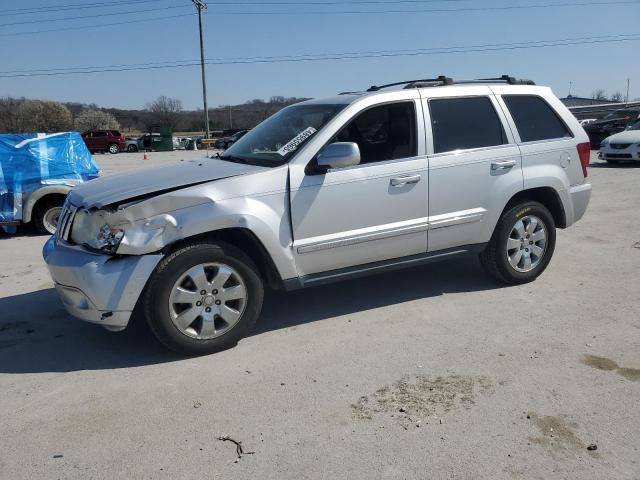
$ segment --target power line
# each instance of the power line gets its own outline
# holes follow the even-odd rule
[[[558,39],[517,42],[481,44],[471,45],[406,49],[381,50],[354,52],[310,53],[302,54],[240,57],[226,57],[214,59],[205,59],[206,62],[234,62],[258,60],[272,60],[297,59],[330,57],[351,55],[390,54],[398,54],[422,52],[428,52],[434,50],[474,48],[488,48],[509,45],[528,45],[537,43],[560,42],[571,42],[595,40],[626,40],[633,39],[640,34],[610,34],[603,35],[580,37],[570,37]],[[0,75],[19,73],[32,73],[36,74],[43,73],[65,73],[69,72],[80,73],[84,70],[114,69],[140,67],[170,67],[191,66],[196,62],[200,62],[199,58],[198,59],[178,60],[151,62],[104,65],[98,65],[80,66],[0,71]]]
[[[293,11],[263,12],[216,12],[216,16],[232,16],[293,15],[337,15],[378,14],[396,14],[419,13],[448,13],[471,12],[500,11],[534,9],[559,8],[581,6],[585,7],[592,6],[635,4],[640,4],[639,0],[617,0],[613,1],[577,2],[571,2],[547,4],[539,4],[500,6],[449,8],[411,9],[381,10],[339,10],[317,11],[301,11],[297,12]],[[303,6],[301,3],[290,2],[286,5],[290,5]]]
[[[422,49],[404,50],[389,50],[373,52],[350,52],[326,54],[310,54],[297,56],[249,57],[230,59],[209,59],[204,63],[218,65],[285,63],[319,61],[374,58],[411,56],[444,55],[459,53],[472,53],[517,50],[576,45],[599,44],[640,40],[640,34],[629,34],[627,35],[615,35],[607,37],[577,37],[566,39],[544,40],[539,41],[462,46],[446,47],[435,47]],[[87,69],[36,73],[0,74],[0,78],[53,76],[83,74],[176,68],[199,66],[201,62],[193,61],[177,61],[164,64],[152,65],[139,64],[140,66],[133,65],[113,68],[103,67],[91,70]]]
[[[60,21],[64,21],[84,19],[89,18],[85,15],[80,16],[68,17],[30,20],[0,24],[0,27],[19,25],[41,23],[47,23]],[[130,14],[145,13],[149,13],[148,8],[143,10],[123,11],[98,14],[91,15],[91,18],[111,16],[117,15],[118,16],[122,16]],[[153,11],[189,8],[188,5],[178,5],[174,6],[156,7]]]
[[[20,32],[0,33],[0,37],[4,37],[19,36],[35,34],[58,32],[65,31],[79,30],[92,29],[97,27],[116,26],[130,24],[136,24],[156,21],[161,20],[172,19],[195,15],[192,13],[186,13],[188,14],[183,14],[164,16],[132,20],[127,20],[116,22],[91,25],[83,25],[51,29]]]
[[[50,5],[41,7],[32,7],[4,10],[0,11],[3,16],[12,16],[28,14],[32,14],[64,11],[69,10],[78,10],[80,9],[110,7],[125,5],[129,6],[137,4],[154,3],[165,1],[168,0],[119,0],[115,1],[108,1],[91,3],[73,4],[60,5],[54,6]]]
[[[287,16],[294,15],[355,15],[359,14],[368,15],[384,14],[437,13],[481,12],[555,8],[574,7],[603,6],[640,4],[640,0],[616,0],[612,1],[569,2],[559,3],[498,6],[448,8],[377,10],[338,10],[316,11],[264,11],[258,12],[254,11],[234,12],[216,11],[216,17],[223,16],[274,16],[283,15]],[[175,18],[176,16],[170,17],[158,17],[151,19],[143,19],[136,21],[126,21],[115,23],[101,24],[21,32],[1,33],[0,37],[46,33],[81,29],[158,20],[164,18]],[[56,21],[76,20],[87,18],[86,16],[77,16],[52,19],[40,19],[0,24],[0,26],[8,26],[41,23]],[[104,13],[95,16],[103,17],[116,15],[121,16],[126,14],[147,13],[149,9],[132,11]],[[301,3],[281,1],[277,5],[289,5],[304,6],[305,2]],[[165,10],[186,7],[182,5],[177,5],[158,8],[154,10]],[[246,2],[245,5],[266,5],[253,2]],[[337,2],[323,3],[329,5],[339,4]],[[383,4],[382,1],[373,2]],[[401,0],[407,2],[412,0]],[[400,3],[397,1],[389,3]]]

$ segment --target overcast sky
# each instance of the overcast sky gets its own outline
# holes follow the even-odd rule
[[[225,5],[211,3],[204,17],[207,59],[288,55],[354,53],[518,43],[627,34],[630,41],[505,50],[282,63],[251,63],[207,66],[209,105],[214,106],[276,95],[314,97],[331,95],[341,91],[363,89],[373,84],[445,74],[457,78],[477,78],[508,73],[551,86],[558,96],[566,96],[573,81],[572,94],[589,97],[596,88],[626,93],[626,79],[631,78],[631,98],[640,97],[640,2],[633,2],[575,6],[596,0],[522,0],[501,2],[489,0],[373,0],[373,4],[333,0],[304,0],[314,5],[268,5],[272,0],[246,5]],[[107,66],[156,62],[197,61],[199,57],[196,13],[190,0],[132,0],[127,4],[117,0],[104,0],[101,7],[77,8],[75,4],[98,4],[97,0],[1,0],[0,5],[0,77],[0,96],[17,96],[87,103],[126,108],[139,108],[160,94],[181,99],[187,109],[203,105],[199,67],[109,72],[78,75],[6,77],[11,71],[94,66],[99,70]],[[491,7],[552,4],[554,8],[495,10]],[[23,34],[31,31],[68,29],[63,31]],[[355,14],[346,12],[375,10],[385,12]],[[394,10],[432,10],[397,14]],[[302,11],[343,13],[303,14]],[[270,15],[244,15],[267,11]],[[58,21],[54,20],[69,17],[83,18]],[[458,10],[451,12],[432,11],[440,9]]]

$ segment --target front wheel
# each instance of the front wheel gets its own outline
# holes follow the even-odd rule
[[[138,147],[135,145],[128,145],[127,150],[128,152],[133,153],[138,152]]]
[[[256,266],[243,252],[230,245],[221,243],[215,244],[204,243],[185,246],[162,260],[152,276],[145,294],[145,317],[156,337],[169,349],[185,355],[199,355],[213,353],[234,346],[250,329],[255,323],[262,306],[264,288]]]
[[[35,227],[39,233],[52,235],[55,234],[59,218],[64,200],[51,199],[53,200],[45,200],[37,204],[33,215]]]
[[[552,257],[555,248],[556,236],[556,229],[554,220],[548,209],[543,205],[537,202],[526,202],[513,207],[504,213],[499,220],[492,237],[485,249],[480,255],[481,262],[486,271],[502,283],[509,284],[521,284],[533,281],[546,269]]]

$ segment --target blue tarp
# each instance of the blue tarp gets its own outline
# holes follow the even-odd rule
[[[97,177],[101,172],[78,132],[66,132],[46,135],[40,134],[0,134],[0,224],[8,222],[19,222],[22,218],[22,203],[26,195],[47,185],[83,182]]]

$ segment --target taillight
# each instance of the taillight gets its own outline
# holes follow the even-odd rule
[[[589,141],[584,143],[581,143],[577,145],[578,154],[580,159],[581,164],[584,177],[586,178],[588,175],[588,168],[590,161],[590,150],[591,150]]]

